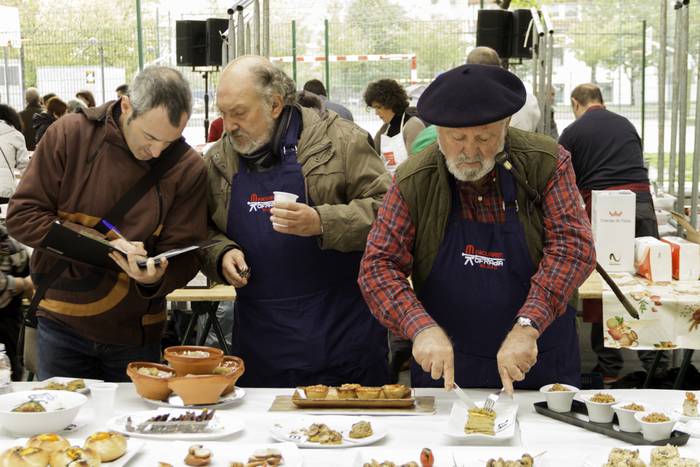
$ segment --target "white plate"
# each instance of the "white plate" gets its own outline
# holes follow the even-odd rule
[[[612,449],[597,448],[597,452],[585,458],[583,467],[599,467],[603,466],[607,463],[608,457]],[[640,455],[640,459],[648,465],[650,464],[650,460],[651,450],[657,446],[647,446],[627,445],[625,446],[619,446],[623,449],[632,450],[639,450]],[[678,448],[680,456],[696,460],[700,460],[700,452],[696,449],[692,449],[682,446]]]
[[[384,438],[387,434],[387,429],[381,422],[365,417],[332,417],[302,417],[290,422],[278,423],[272,426],[270,430],[271,437],[278,441],[295,443],[299,448],[315,448],[328,449],[353,447],[370,445]],[[340,432],[343,436],[342,443],[338,445],[329,445],[311,442],[307,441],[307,437],[299,431],[304,428],[308,428],[312,423],[324,423],[331,429]],[[373,434],[367,438],[357,439],[352,439],[348,436],[352,425],[360,421],[367,421],[371,423]]]
[[[683,411],[678,409],[674,409],[673,411],[678,417],[680,421],[686,422],[692,420],[700,420],[700,416],[692,417],[687,416],[683,414]]]
[[[139,465],[156,466],[160,462],[166,462],[175,466],[184,465],[184,459],[191,444],[201,444],[212,452],[210,467],[228,467],[232,461],[245,463],[252,454],[258,449],[273,448],[278,450],[282,454],[284,461],[283,467],[303,467],[302,458],[299,449],[292,443],[246,444],[242,444],[226,442],[208,442],[204,443],[194,442],[177,442],[173,444],[168,444],[167,448],[160,450],[160,446],[150,446],[148,455],[143,455]]]
[[[130,432],[126,430],[126,425],[127,417],[131,417],[134,426],[157,415],[161,415],[165,413],[171,413],[171,419],[187,411],[183,409],[174,409],[170,410],[160,409],[155,411],[135,412],[115,417],[109,420],[107,424],[107,429],[121,433],[129,436],[149,439],[162,440],[208,440],[222,438],[236,433],[243,430],[244,426],[239,420],[221,413],[217,412],[209,423],[207,431],[194,433],[148,433]]]
[[[35,390],[39,390],[43,388],[51,382],[55,383],[66,384],[71,381],[78,379],[83,379],[86,387],[83,389],[74,392],[82,393],[86,395],[90,393],[90,387],[92,384],[105,382],[103,380],[95,379],[74,378],[68,377],[53,377],[39,382],[31,389]]]
[[[480,433],[469,434],[465,433],[464,429],[468,416],[468,410],[464,404],[455,402],[452,407],[446,430],[444,434],[452,438],[460,440],[489,441],[498,440],[498,441],[510,439],[515,435],[515,429],[517,418],[518,403],[507,401],[501,402],[500,400],[495,404],[496,417],[494,429],[495,435],[479,434]],[[474,401],[477,406],[482,407],[484,401]]]
[[[195,405],[185,405],[180,396],[173,394],[169,397],[167,401],[161,401],[142,398],[148,403],[158,407],[179,408],[199,409],[206,408],[211,408],[215,409],[225,407],[237,403],[245,397],[246,393],[244,389],[235,386],[235,390],[225,396],[220,398],[218,402],[213,404]]]
[[[566,465],[561,463],[557,464],[547,451],[539,450],[531,450],[521,447],[510,447],[506,446],[492,447],[469,447],[437,446],[432,449],[435,460],[435,466],[453,467],[456,463],[457,467],[484,467],[489,459],[496,459],[513,460],[520,459],[525,452],[535,457],[535,467],[552,467]],[[391,461],[399,465],[412,461],[420,464],[420,454],[423,448],[417,447],[413,449],[399,448],[378,448],[365,448],[357,451],[351,467],[362,467],[374,459],[378,462]]]
[[[111,462],[102,462],[101,465],[111,467],[125,467],[131,459],[138,453],[139,453],[145,444],[145,441],[131,438],[127,438],[127,448],[125,453],[119,458]],[[67,438],[68,442],[73,446],[78,446],[82,447],[84,445],[85,439],[75,438]],[[29,438],[22,438],[17,440],[17,445],[25,446]]]

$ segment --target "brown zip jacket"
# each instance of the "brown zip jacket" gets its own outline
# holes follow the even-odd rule
[[[130,152],[118,124],[113,117],[114,102],[62,117],[49,128],[38,146],[9,206],[7,224],[9,233],[19,241],[34,248],[38,247],[53,221],[60,219],[82,230],[91,229],[149,169],[149,163],[137,160]],[[198,271],[199,265],[194,254],[185,254],[171,260],[161,283],[155,287],[147,288],[139,285],[125,274],[72,263],[47,292],[36,315],[57,321],[79,335],[106,344],[139,345],[160,339],[166,318],[165,297],[171,291],[186,284]],[[199,154],[191,148],[126,214],[118,229],[128,240],[144,242],[149,256],[207,239],[206,214],[206,168]],[[57,258],[39,250],[34,250],[30,265],[35,284],[50,270]]]

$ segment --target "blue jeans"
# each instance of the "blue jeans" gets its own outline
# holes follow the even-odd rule
[[[126,374],[126,366],[133,361],[143,361],[160,362],[160,342],[156,342],[142,346],[134,346],[107,344],[99,343],[77,335],[60,323],[49,319],[39,317],[37,329],[38,333],[39,359],[38,378],[42,380],[56,376],[95,379],[113,382],[126,382],[131,381]]]

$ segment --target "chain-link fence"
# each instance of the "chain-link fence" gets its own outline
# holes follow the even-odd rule
[[[441,72],[463,63],[467,53],[476,43],[476,25],[474,20],[395,20],[369,18],[361,21],[342,22],[335,20],[328,22],[306,20],[272,24],[270,28],[270,53],[279,65],[295,78],[299,88],[309,79],[317,78],[328,84],[331,99],[349,107],[358,123],[372,133],[379,127],[380,121],[365,105],[361,95],[369,83],[380,78],[394,78],[419,94],[421,84],[425,85]],[[580,8],[559,8],[553,11],[556,32],[553,81],[556,122],[560,131],[573,120],[568,97],[572,89],[581,82],[594,81],[601,86],[608,108],[629,117],[641,133],[644,124],[647,150],[655,151],[657,86],[656,65],[658,50],[654,36],[658,18],[650,14],[645,34],[639,15],[626,21],[622,13],[614,12],[621,20],[596,20],[595,15],[581,16]],[[132,79],[138,68],[136,28],[102,30],[98,27],[89,30],[67,28],[60,31],[44,29],[22,31],[22,49],[8,48],[0,59],[0,96],[16,108],[23,107],[22,91],[29,86],[38,86],[41,95],[52,91],[65,100],[72,99],[78,90],[91,90],[99,103],[114,98],[116,86]],[[207,73],[181,68],[193,87],[194,111],[186,135],[194,144],[204,141],[205,88],[210,96],[210,121],[216,116],[215,99],[218,71]],[[161,17],[160,22],[143,28],[144,62],[174,65],[174,18]],[[532,60],[511,64],[511,69],[527,82],[531,80]],[[670,13],[669,44],[673,43],[673,17]],[[642,95],[647,99],[643,123],[642,116]],[[694,79],[688,96],[694,101]],[[4,73],[3,57],[7,66],[7,80]],[[697,60],[691,60],[691,67],[697,66]]]

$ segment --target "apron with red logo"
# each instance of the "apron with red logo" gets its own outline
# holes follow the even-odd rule
[[[495,357],[507,333],[512,329],[517,314],[524,303],[530,288],[530,280],[536,270],[529,254],[523,228],[517,216],[516,187],[513,177],[502,167],[498,166],[500,185],[506,213],[505,223],[481,223],[461,218],[460,198],[455,187],[452,188],[452,207],[445,234],[431,271],[418,296],[428,313],[445,331],[453,342],[455,365],[455,380],[461,387],[502,387]],[[575,325],[575,310],[569,307],[565,314],[554,321],[539,338],[537,363],[530,369],[524,381],[515,384],[516,388],[538,388],[545,384],[557,382],[578,386],[580,382],[580,362],[578,340]],[[433,379],[414,362],[411,369],[412,386],[417,387],[442,387],[444,382]]]
[[[246,371],[239,381],[243,387],[293,387],[317,384],[336,385],[351,382],[374,386],[388,382],[387,350],[387,331],[373,317],[363,299],[357,281],[362,252],[345,253],[334,250],[321,250],[317,238],[279,233],[273,230],[270,215],[274,191],[283,191],[299,195],[298,202],[313,205],[306,197],[305,182],[297,156],[297,145],[300,117],[296,111],[284,140],[281,163],[267,172],[252,172],[243,167],[233,178],[226,234],[241,246],[252,273],[247,285],[237,290],[233,334],[233,352],[245,361]]]

